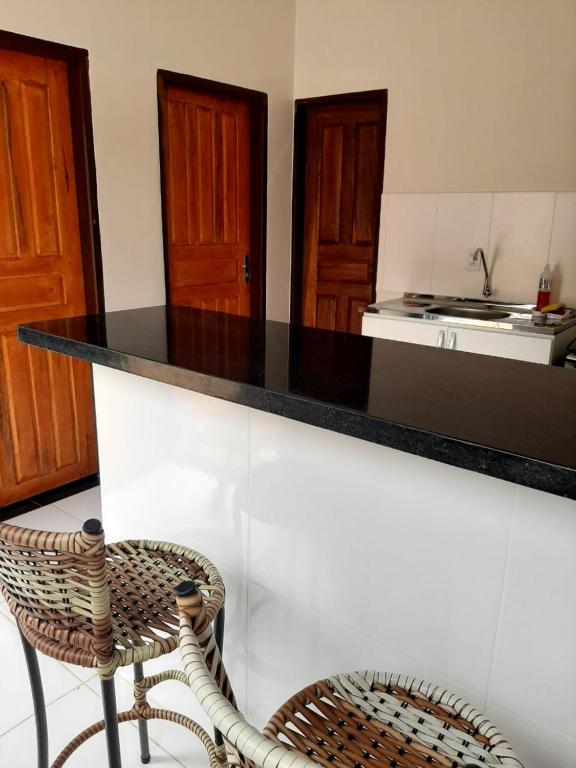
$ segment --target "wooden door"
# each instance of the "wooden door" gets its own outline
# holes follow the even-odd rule
[[[251,314],[250,273],[251,212],[250,207],[250,112],[248,100],[225,98],[168,84],[161,95],[163,189],[165,212],[165,232],[168,303],[243,315]]]
[[[381,99],[343,101],[339,98],[335,103],[326,103],[327,99],[322,99],[320,104],[308,106],[306,121],[306,142],[303,201],[304,209],[304,227],[302,264],[302,321],[304,325],[339,331],[361,333],[361,313],[374,298],[374,292],[381,194],[382,190],[385,116]]]
[[[16,325],[48,318],[85,314],[85,304],[66,66],[64,62],[0,49],[0,505],[11,503],[93,473],[97,469],[90,368],[89,364],[29,347],[16,341]]]

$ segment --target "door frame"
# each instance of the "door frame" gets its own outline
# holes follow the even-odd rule
[[[381,126],[381,152],[378,161],[378,175],[383,185],[387,118],[388,90],[384,89],[372,90],[304,98],[295,100],[292,208],[291,286],[290,291],[290,322],[298,325],[302,325],[302,303],[303,293],[302,288],[304,253],[305,193],[305,178],[307,121],[309,109],[316,107],[372,99],[378,102],[382,117]],[[379,227],[375,227],[374,259],[377,263],[379,243]],[[371,295],[374,302],[376,291],[376,267],[373,271]],[[382,194],[379,195],[375,215],[380,220]]]
[[[266,237],[267,215],[267,147],[268,125],[268,98],[266,93],[195,76],[159,69],[157,75],[158,120],[162,217],[166,304],[169,304],[168,231],[165,180],[165,172],[163,155],[162,101],[168,86],[176,86],[185,89],[204,93],[216,97],[246,100],[248,102],[250,119],[250,301],[251,305],[250,316],[257,319],[264,319],[266,312]]]
[[[96,175],[89,76],[89,57],[88,50],[7,31],[0,29],[0,49],[63,61],[67,67],[70,114],[80,238],[86,309],[87,314],[103,313],[105,309]]]

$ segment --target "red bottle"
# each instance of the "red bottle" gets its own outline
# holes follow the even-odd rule
[[[540,310],[551,302],[552,273],[550,269],[549,263],[546,263],[545,267],[540,276],[539,281],[539,287],[536,306],[536,310]]]

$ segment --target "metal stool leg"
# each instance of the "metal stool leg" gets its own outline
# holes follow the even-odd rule
[[[146,720],[139,720],[138,723],[140,742],[140,748],[141,762],[147,765],[150,761],[149,741],[148,730],[148,725]],[[141,662],[135,662],[133,666],[134,668],[134,682],[140,682],[144,678],[143,670],[143,666]]]
[[[20,635],[25,655],[32,692],[36,726],[37,744],[37,752],[38,768],[48,768],[48,736],[46,712],[42,683],[36,651],[20,631]]]
[[[221,655],[223,654],[224,630],[225,618],[225,608],[224,604],[216,617],[214,627],[215,641]],[[223,744],[223,739],[221,733],[215,728],[215,743],[218,747]]]
[[[103,702],[105,727],[108,757],[108,764],[109,768],[121,768],[121,758],[119,738],[114,678],[101,680],[101,689]]]

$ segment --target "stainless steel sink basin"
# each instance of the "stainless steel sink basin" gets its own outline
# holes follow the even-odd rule
[[[510,317],[511,313],[506,312],[494,309],[454,307],[455,306],[448,306],[444,307],[436,307],[430,310],[430,314],[444,316],[471,319],[484,320],[488,321],[493,320],[501,320]]]
[[[549,322],[545,325],[533,322],[533,305],[494,301],[487,301],[462,297],[406,292],[403,296],[372,304],[367,309],[367,314],[409,319],[411,323],[418,320],[456,327],[473,327],[508,332],[512,331],[542,335],[554,335],[576,325],[576,310],[568,310],[560,322]]]

